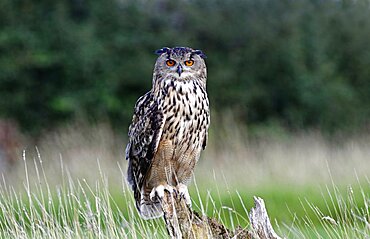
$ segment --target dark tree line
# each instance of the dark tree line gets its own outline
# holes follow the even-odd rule
[[[37,134],[41,129],[53,127],[72,119],[82,117],[97,121],[108,120],[116,126],[126,129],[131,117],[135,100],[150,88],[153,65],[156,57],[153,53],[156,49],[165,46],[189,46],[203,50],[208,56],[208,89],[213,112],[233,111],[238,120],[251,126],[265,124],[278,124],[291,129],[316,128],[331,132],[335,131],[364,129],[369,126],[370,110],[370,1],[338,0],[227,0],[150,1],[110,0],[53,0],[3,0],[0,4],[0,117],[16,120],[25,130]]]

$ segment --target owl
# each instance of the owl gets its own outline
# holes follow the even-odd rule
[[[206,147],[210,117],[209,101],[206,90],[207,71],[204,59],[207,58],[202,51],[186,47],[179,47],[169,48],[165,47],[156,51],[158,57],[155,63],[151,90],[139,98],[136,103],[133,117],[128,134],[129,138],[126,150],[126,157],[128,164],[127,179],[133,191],[137,209],[141,217],[145,219],[157,218],[163,215],[160,202],[165,190],[176,193],[184,199],[188,205],[192,205],[187,188],[202,150]]]

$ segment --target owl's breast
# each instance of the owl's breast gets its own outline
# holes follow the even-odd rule
[[[166,139],[171,141],[175,147],[175,154],[181,154],[189,150],[196,151],[200,151],[209,126],[209,103],[206,91],[200,84],[194,81],[180,82],[175,82],[171,81],[166,85],[162,99],[161,106],[163,110],[165,119],[165,123],[162,135],[162,139]]]

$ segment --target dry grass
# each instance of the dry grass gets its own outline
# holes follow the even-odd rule
[[[339,184],[343,183],[347,184],[354,181],[356,177],[362,179],[370,173],[370,136],[364,136],[330,141],[317,132],[310,132],[291,134],[279,130],[260,137],[248,138],[248,130],[231,121],[231,123],[223,123],[211,128],[209,141],[197,167],[195,176],[198,180],[206,183],[208,178],[213,183],[214,175],[221,175],[230,184],[236,186],[248,181],[248,186],[252,187],[273,182],[302,185],[318,183],[330,183],[332,180]],[[88,126],[81,124],[74,124],[51,133],[47,133],[37,145],[29,145],[26,149],[26,158],[36,158],[41,153],[46,173],[50,171],[57,182],[58,178],[53,169],[60,168],[61,160],[68,168],[72,177],[84,178],[88,181],[94,181],[98,160],[103,171],[110,175],[110,180],[118,180],[117,164],[126,169],[126,163],[124,154],[126,134],[119,132],[115,132],[107,123],[94,126]],[[22,162],[18,166],[18,174],[14,168],[10,176],[16,175],[22,178],[23,172]],[[17,155],[21,162],[22,152],[20,151]]]
[[[328,139],[318,132],[301,132],[293,134],[280,129],[271,130],[256,137],[248,136],[248,130],[229,119],[218,126],[212,127],[209,146],[205,152],[198,168],[198,175],[208,179],[213,174],[212,170],[224,174],[230,184],[237,185],[243,180],[251,186],[258,186],[262,184],[274,182],[281,183],[303,185],[318,183],[329,183],[333,180],[338,183],[343,183],[347,184],[356,180],[356,176],[362,178],[369,175],[370,169],[370,135],[347,138],[336,138]]]

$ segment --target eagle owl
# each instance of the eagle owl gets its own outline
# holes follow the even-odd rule
[[[206,81],[207,75],[205,61],[205,54],[201,51],[185,47],[165,48],[156,51],[158,58],[155,63],[151,90],[137,100],[132,121],[128,132],[129,139],[126,149],[126,158],[128,162],[127,179],[133,190],[137,208],[142,218],[147,219],[156,218],[163,215],[159,201],[164,195],[164,190],[177,193],[186,200],[187,204],[192,204],[186,185],[190,182],[193,171],[202,151],[206,146],[210,116],[209,103],[206,90]]]

